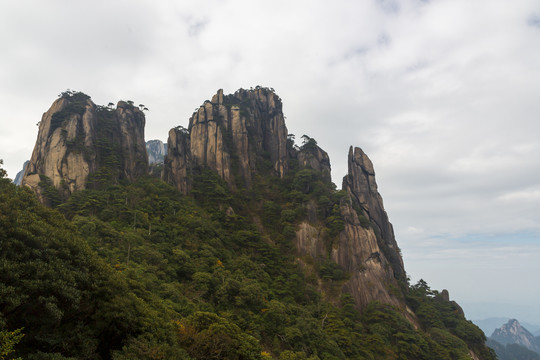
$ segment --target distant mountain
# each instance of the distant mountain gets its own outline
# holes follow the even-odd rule
[[[472,320],[472,322],[482,329],[486,336],[490,336],[494,331],[496,329],[507,323],[510,318],[508,317],[491,317],[486,319],[478,320]],[[540,336],[540,325],[533,324],[525,322],[520,322],[520,324],[535,336]]]
[[[163,163],[165,154],[167,156],[167,146],[160,140],[150,140],[146,142],[146,146],[148,157],[149,164]]]
[[[540,334],[540,326],[535,324],[531,324],[526,322],[521,322],[522,326],[526,328],[528,330],[535,336],[539,336]]]
[[[24,174],[25,171],[29,163],[29,160],[28,160],[24,162],[22,170],[18,172],[14,180],[14,183],[19,186],[21,185]]]
[[[496,329],[493,333],[490,338],[504,345],[511,344],[516,344],[524,346],[528,349],[540,354],[540,339],[536,338],[515,319],[510,319],[507,323],[500,328]]]
[[[479,320],[472,320],[474,324],[475,324],[482,329],[482,330],[486,335],[486,337],[488,337],[492,334],[494,330],[500,327],[507,322],[507,321],[511,319],[507,317],[492,317],[487,319]]]
[[[504,345],[492,339],[488,339],[486,343],[488,347],[492,348],[496,353],[498,360],[540,360],[540,355],[535,352],[530,350],[523,346],[516,344],[510,344]]]

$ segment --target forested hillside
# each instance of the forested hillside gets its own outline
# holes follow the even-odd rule
[[[340,290],[350,275],[328,257],[299,259],[293,242],[297,225],[316,209],[315,220],[331,243],[343,229],[343,220],[338,210],[346,195],[315,170],[299,168],[292,164],[290,173],[284,177],[255,176],[251,189],[231,190],[216,173],[203,167],[195,169],[190,195],[184,195],[158,178],[144,177],[132,182],[126,180],[104,183],[92,190],[79,191],[53,209],[41,205],[30,188],[16,186],[1,173],[0,192],[0,358],[47,359],[438,359],[469,359],[470,349],[481,359],[495,359],[484,343],[484,334],[463,316],[461,309],[422,281],[414,285],[404,281],[393,290],[409,309],[373,302],[359,312],[350,294]]]

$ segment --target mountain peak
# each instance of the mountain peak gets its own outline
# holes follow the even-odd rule
[[[509,344],[516,344],[521,345],[535,352],[540,353],[540,342],[525,328],[515,319],[511,319],[501,327],[495,330],[491,336],[492,339],[504,345]]]

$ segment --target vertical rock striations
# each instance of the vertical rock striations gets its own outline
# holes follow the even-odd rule
[[[211,101],[205,101],[193,114],[189,121],[187,132],[180,128],[173,129],[169,134],[168,151],[164,166],[163,178],[174,183],[184,194],[189,191],[190,179],[182,179],[189,173],[187,169],[206,166],[215,171],[233,188],[240,186],[250,187],[255,172],[266,172],[265,165],[269,164],[273,175],[284,177],[288,170],[287,131],[284,120],[281,99],[270,89],[258,87],[253,90],[241,89],[231,95],[224,95],[220,89]]]
[[[127,179],[132,181],[147,174],[148,170],[148,159],[144,134],[145,124],[145,117],[143,112],[129,103],[122,101],[119,101],[113,119],[116,120],[117,128],[119,133],[121,162],[120,167],[120,179]]]
[[[301,257],[308,256],[314,259],[328,257],[350,275],[341,288],[352,295],[358,308],[362,309],[370,302],[374,300],[401,307],[405,306],[403,300],[396,295],[400,292],[400,280],[405,280],[405,273],[402,260],[394,238],[392,228],[382,204],[382,199],[378,193],[372,164],[368,157],[357,147],[353,152],[352,147],[349,153],[349,166],[348,175],[344,177],[343,189],[347,193],[339,206],[339,214],[343,221],[343,229],[336,239],[332,240],[325,237],[324,231],[320,231],[316,222],[311,219],[300,224],[296,236],[296,246]],[[315,161],[309,167],[325,172],[326,159],[322,156],[323,161]],[[298,158],[301,165],[304,161],[300,151]],[[315,154],[322,154],[319,150]]]
[[[44,186],[51,186],[59,191],[60,197],[65,198],[74,192],[105,181],[132,180],[147,173],[148,163],[144,140],[145,117],[143,113],[128,103],[119,102],[116,110],[95,105],[88,96],[82,93],[66,92],[52,104],[51,108],[44,114],[40,123],[37,140],[29,163],[23,176],[22,183],[35,191],[42,202],[47,202],[44,192]]]
[[[352,275],[344,286],[348,292],[352,294],[360,308],[375,300],[398,306],[402,305],[402,301],[396,295],[399,286],[399,279],[404,281],[406,277],[402,259],[394,237],[393,230],[383,206],[382,198],[378,192],[372,163],[365,153],[359,148],[349,149],[348,168],[348,174],[344,177],[342,189],[347,192],[347,197],[340,203],[340,211],[344,221],[344,229],[340,234],[338,244],[332,249],[331,256],[334,261],[339,264]]]
[[[183,193],[186,194],[191,190],[192,176],[192,165],[190,147],[190,137],[188,131],[184,128],[178,127],[170,130],[167,145],[167,154],[164,158],[164,164],[162,178],[164,181],[174,186]]]
[[[393,228],[384,209],[382,197],[378,192],[373,165],[371,161],[368,157],[360,148],[351,146],[349,150],[348,161],[348,175],[344,177],[342,187],[343,190],[347,191],[351,198],[352,204],[358,211],[360,216],[365,216],[370,222],[377,236],[378,242],[387,259],[389,260],[395,273],[396,277],[403,279],[406,277],[403,262],[394,235]]]

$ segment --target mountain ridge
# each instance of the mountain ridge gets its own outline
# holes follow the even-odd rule
[[[272,89],[258,87],[225,95],[221,89],[191,116],[188,128],[178,126],[170,130],[161,179],[148,178],[148,157],[144,140],[144,113],[129,103],[119,102],[116,110],[95,105],[86,94],[64,93],[43,117],[33,155],[23,183],[35,192],[42,203],[60,210],[75,233],[109,265],[101,265],[126,281],[123,301],[146,301],[154,312],[171,321],[156,325],[163,334],[148,335],[144,324],[130,323],[133,333],[117,331],[103,338],[103,330],[89,335],[88,351],[109,359],[114,351],[134,359],[139,345],[165,350],[165,342],[190,358],[202,359],[220,353],[216,358],[345,359],[388,353],[388,358],[425,359],[457,359],[466,355],[479,359],[492,359],[482,332],[464,318],[463,312],[445,291],[438,293],[422,281],[415,285],[409,284],[401,255],[379,193],[371,160],[359,147],[349,147],[348,173],[339,192],[331,181],[329,156],[311,137],[303,136],[303,145],[295,146],[293,134],[287,134],[281,101]],[[47,350],[48,337],[30,335],[26,343]],[[238,346],[208,348],[222,342],[243,343],[250,355],[239,353]],[[159,289],[158,301],[137,286],[143,278],[148,288]],[[25,327],[25,323],[11,316],[8,323],[16,328]],[[46,309],[67,306],[53,297]],[[224,339],[218,329],[225,327],[236,337]],[[76,350],[66,345],[63,354],[76,354]],[[63,319],[62,312],[50,312],[51,318]],[[97,307],[83,302],[85,311]],[[121,314],[131,308],[114,308]],[[5,251],[2,256],[13,256],[14,251]],[[95,131],[107,124],[106,132]],[[46,301],[40,296],[31,296],[38,301]],[[135,306],[134,313],[146,313]],[[37,212],[48,213],[36,205]],[[87,320],[99,328],[102,324]]]

